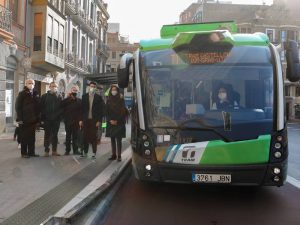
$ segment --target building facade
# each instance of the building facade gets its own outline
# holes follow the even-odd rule
[[[128,37],[125,36],[121,36],[119,31],[120,27],[121,26],[117,23],[109,23],[109,27],[107,37],[108,38],[109,56],[106,66],[107,66],[107,70],[111,72],[117,72],[117,69],[119,65],[120,61],[121,58],[124,53],[132,53],[138,49],[139,45],[139,43],[135,43],[133,44],[129,43]]]
[[[106,40],[107,24],[107,20],[109,19],[109,15],[107,11],[107,4],[100,0],[65,0],[66,30],[66,37],[65,70],[63,73],[59,73],[56,77],[56,81],[59,85],[59,91],[62,93],[67,93],[74,84],[78,85],[81,93],[82,94],[85,89],[85,76],[88,75],[105,72],[105,64],[108,56]]]
[[[217,1],[212,1],[200,0],[196,3],[192,4],[185,10],[181,13],[179,19],[180,23],[195,23],[219,21],[229,21],[231,20],[236,21],[239,33],[248,33],[261,32],[267,34],[270,40],[273,44],[278,45],[290,39],[299,42],[300,28],[300,17],[298,13],[300,9],[300,7],[296,0],[274,0],[272,5],[247,5],[224,3]],[[285,78],[285,85],[286,105],[287,119],[300,119],[300,82],[290,82]],[[285,53],[281,51],[283,66],[286,64],[284,54]]]
[[[0,76],[0,133],[12,129],[15,115],[14,108],[15,100],[19,90],[23,88],[24,77],[28,50],[26,46],[26,35],[25,37],[26,29],[26,1],[22,0],[0,0]]]
[[[7,0],[0,0],[0,115],[0,133],[12,130],[15,119],[15,100],[19,91],[23,89],[25,80],[31,78],[35,80],[35,88],[41,95],[47,92],[50,82],[55,81],[59,84],[59,91],[63,94],[67,93],[73,84],[77,84],[80,88],[81,94],[83,91],[84,80],[86,75],[106,73],[106,62],[108,58],[107,35],[108,23],[109,15],[107,9],[107,5],[101,0]]]

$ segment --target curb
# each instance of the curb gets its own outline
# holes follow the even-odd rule
[[[39,225],[65,225],[69,223],[72,219],[72,218],[78,214],[86,207],[96,198],[105,191],[113,185],[117,180],[126,167],[130,164],[131,160],[131,147],[128,147],[122,154],[122,161],[120,162],[114,161],[108,165],[105,169],[78,194],[62,208],[54,215],[43,222]]]

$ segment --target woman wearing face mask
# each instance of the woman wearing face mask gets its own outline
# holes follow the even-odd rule
[[[213,105],[213,109],[232,109],[238,107],[238,103],[232,98],[232,94],[229,90],[229,88],[224,87],[226,86],[221,86],[218,90],[218,91],[217,95],[218,99]]]
[[[109,159],[109,160],[113,160],[118,159],[116,160],[121,161],[122,138],[126,137],[126,131],[125,124],[127,111],[124,100],[123,96],[121,95],[118,87],[114,85],[112,85],[109,92],[106,109],[106,115],[107,123],[106,136],[111,138],[112,155]]]

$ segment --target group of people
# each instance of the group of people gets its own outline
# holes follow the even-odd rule
[[[58,144],[58,133],[61,121],[64,120],[66,133],[65,151],[64,155],[69,155],[72,149],[74,154],[79,154],[82,158],[87,157],[89,146],[91,144],[93,153],[92,158],[96,158],[98,135],[98,130],[102,128],[102,118],[106,116],[107,125],[106,132],[106,136],[111,138],[112,156],[108,159],[121,161],[122,138],[126,135],[125,125],[126,117],[128,114],[123,97],[119,89],[116,85],[112,85],[110,89],[106,104],[100,95],[96,94],[96,82],[89,82],[88,93],[84,94],[81,99],[77,95],[79,91],[77,86],[73,86],[65,99],[58,93],[58,86],[55,82],[51,82],[49,86],[49,91],[40,97],[34,88],[35,82],[31,78],[25,81],[24,90],[20,92],[17,98],[15,107],[17,116],[16,120],[18,128],[18,141],[21,147],[21,155],[23,158],[36,157],[40,156],[35,151],[35,132],[38,127],[44,127],[44,143],[45,151],[44,156],[48,157],[50,153],[50,145],[52,148],[52,156],[60,156],[57,150]]]

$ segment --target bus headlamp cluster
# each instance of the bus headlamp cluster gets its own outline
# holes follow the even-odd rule
[[[146,149],[144,153],[145,155],[150,156],[151,152],[149,149]]]
[[[144,144],[145,147],[149,147],[150,144],[149,141],[145,141]]]
[[[276,142],[274,146],[276,149],[280,149],[282,147],[281,143],[277,142],[277,144]]]
[[[279,157],[280,159],[282,155],[281,152],[277,151],[274,153],[275,158],[279,159]]]

